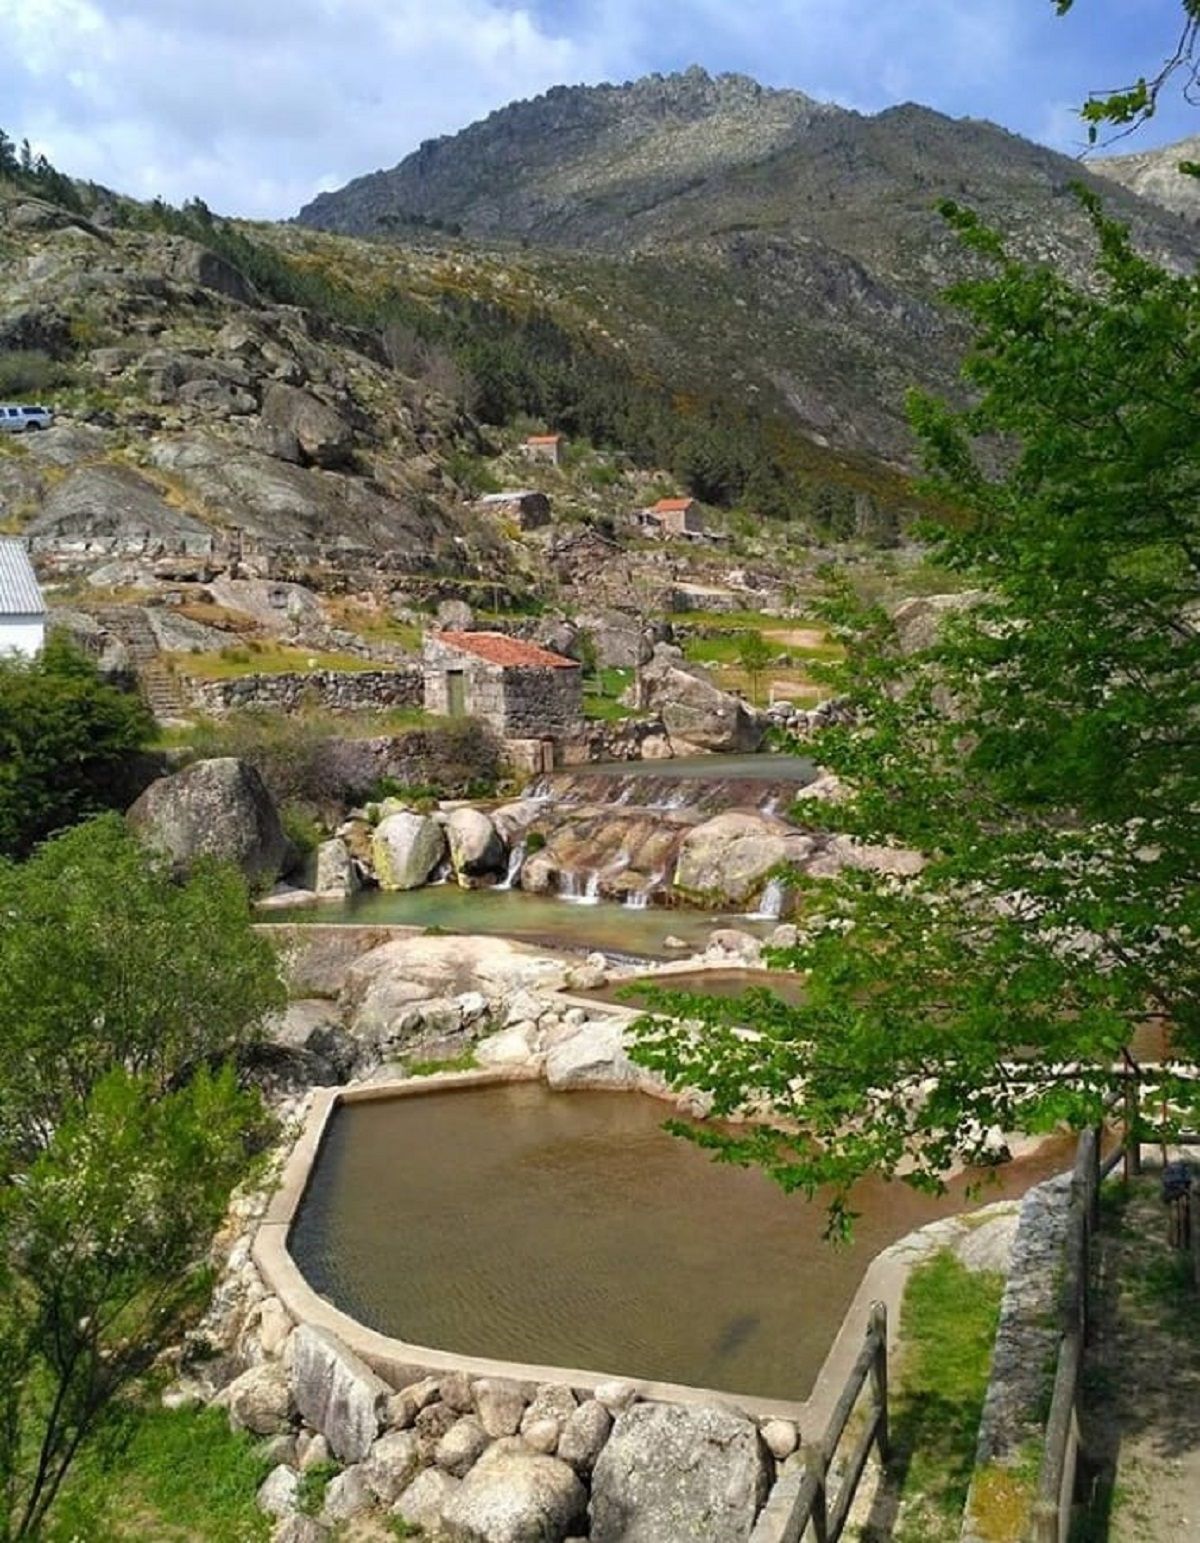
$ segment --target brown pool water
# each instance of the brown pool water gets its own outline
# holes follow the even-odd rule
[[[477,1356],[553,1365],[784,1399],[806,1397],[870,1258],[909,1230],[944,1214],[1011,1195],[1070,1164],[1066,1146],[1000,1169],[978,1199],[968,1202],[961,1180],[942,1201],[919,1196],[902,1184],[864,1183],[855,1243],[838,1249],[822,1241],[823,1207],[784,1195],[759,1173],[721,1165],[661,1129],[668,1108],[647,1096],[602,1092],[557,1094],[534,1082],[343,1106],[334,1114],[289,1246],[312,1287],[371,1328],[421,1345]]]

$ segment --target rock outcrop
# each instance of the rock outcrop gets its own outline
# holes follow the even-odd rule
[[[718,752],[751,753],[761,746],[765,733],[765,719],[740,698],[720,689],[694,666],[685,666],[681,651],[669,645],[658,645],[650,662],[640,671],[645,708],[658,712],[676,755]]]
[[[446,839],[442,827],[429,816],[407,811],[385,816],[376,828],[371,842],[376,876],[381,889],[402,891],[419,887],[425,883],[446,854]]]
[[[678,889],[714,901],[741,904],[758,892],[774,867],[788,861],[801,861],[813,851],[813,842],[775,819],[746,811],[733,810],[716,816],[687,832],[680,845],[674,882]]]
[[[273,802],[258,772],[247,763],[230,757],[197,762],[151,784],[128,811],[127,818],[132,828],[153,848],[166,854],[183,870],[202,857],[212,857],[235,864],[252,884],[270,883],[289,867],[293,854]]]
[[[325,1437],[331,1451],[344,1463],[357,1463],[366,1458],[380,1432],[392,1390],[330,1333],[304,1323],[293,1334],[293,1384],[296,1407],[304,1419]]]
[[[488,1449],[441,1510],[443,1534],[453,1543],[560,1543],[575,1531],[586,1515],[587,1495],[572,1467],[557,1458],[524,1450],[518,1438],[506,1438]]]
[[[661,1543],[667,1539],[706,1538],[728,1543],[748,1540],[771,1481],[771,1462],[754,1423],[728,1409],[640,1403],[620,1414],[594,1469],[590,1509],[592,1543]]]

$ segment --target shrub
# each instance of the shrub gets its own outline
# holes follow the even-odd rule
[[[38,396],[56,387],[70,384],[74,373],[69,366],[53,359],[49,354],[39,350],[13,350],[0,353],[0,397]]]

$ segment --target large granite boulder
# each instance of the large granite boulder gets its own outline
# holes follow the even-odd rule
[[[357,1463],[366,1458],[379,1435],[392,1389],[332,1334],[308,1324],[300,1324],[293,1336],[292,1386],[295,1405],[306,1422],[325,1437],[333,1454],[345,1464]]]
[[[480,810],[464,806],[451,812],[446,825],[451,861],[456,875],[472,877],[503,872],[506,860],[505,844],[491,818]]]
[[[695,668],[686,666],[679,649],[660,644],[640,673],[644,707],[657,712],[676,753],[709,752],[753,752],[760,748],[766,733],[766,719],[738,697],[720,689]]]
[[[23,529],[32,551],[74,551],[97,554],[156,554],[162,552],[208,552],[212,545],[212,531],[199,520],[166,502],[161,490],[131,467],[101,463],[71,470],[48,491],[37,514]]]
[[[307,463],[329,468],[345,465],[352,454],[354,441],[352,428],[335,410],[304,390],[274,381],[267,387],[262,406],[262,422],[265,427],[294,437]]]
[[[644,1403],[621,1412],[594,1467],[590,1508],[592,1543],[661,1543],[668,1539],[707,1539],[714,1543],[738,1543],[749,1538],[771,1482],[772,1464],[754,1423],[730,1409]]]
[[[426,882],[445,855],[446,841],[442,827],[430,817],[408,811],[389,815],[376,827],[372,841],[372,853],[376,876],[380,887],[385,890],[407,890],[420,887]]]
[[[571,1467],[556,1458],[523,1450],[519,1438],[509,1438],[489,1447],[441,1509],[442,1534],[452,1543],[559,1543],[577,1531],[585,1516],[587,1499],[583,1486]]]
[[[892,617],[902,653],[911,654],[930,648],[937,640],[947,617],[978,606],[985,597],[981,590],[959,592],[910,598],[901,602],[893,611]]]
[[[675,887],[719,902],[744,903],[762,887],[771,869],[786,861],[801,861],[812,852],[812,841],[769,817],[750,812],[733,810],[718,815],[689,830],[679,847],[674,880]]]
[[[316,855],[314,890],[320,900],[343,900],[360,889],[360,880],[347,843],[343,838],[336,836],[318,845]]]
[[[608,1088],[631,1088],[641,1085],[649,1077],[631,1061],[625,1049],[621,1023],[613,1018],[604,1018],[581,1026],[575,1034],[553,1046],[546,1058],[545,1078],[553,1090],[567,1090],[591,1087]]]
[[[128,823],[149,845],[169,856],[183,870],[203,855],[234,863],[253,884],[271,883],[291,865],[293,850],[283,831],[275,805],[256,768],[234,757],[200,761],[152,783],[127,812]]]
[[[167,270],[172,277],[181,282],[192,283],[243,304],[254,305],[259,303],[257,294],[252,284],[236,267],[200,243],[184,238],[176,241],[168,259]]]
[[[231,1428],[263,1437],[279,1434],[290,1428],[293,1412],[293,1401],[286,1373],[278,1361],[266,1361],[245,1371],[224,1389],[218,1397],[218,1403],[227,1409]]]

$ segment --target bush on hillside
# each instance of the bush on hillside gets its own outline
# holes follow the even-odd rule
[[[154,729],[153,720],[139,698],[107,683],[88,659],[67,642],[52,634],[37,659],[0,655],[0,857],[23,857],[49,835],[104,810],[121,807],[128,799],[131,767]]]

